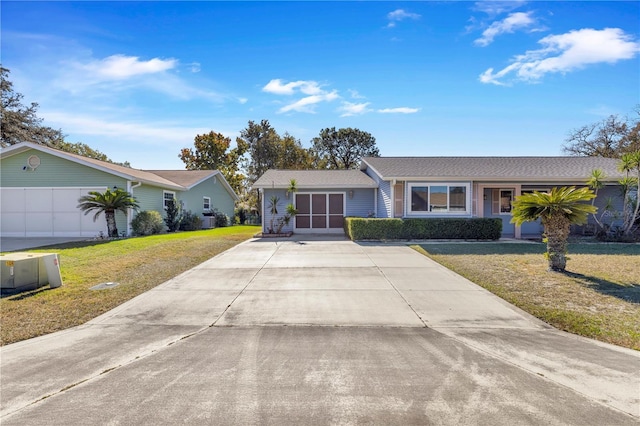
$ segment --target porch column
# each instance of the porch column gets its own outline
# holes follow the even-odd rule
[[[475,212],[477,217],[482,218],[484,217],[484,194],[485,186],[483,185],[477,184],[475,193],[473,194],[473,198],[475,205]],[[473,210],[472,215],[473,217]]]
[[[516,224],[515,226],[515,230],[514,235],[515,239],[521,239],[521,225]],[[521,185],[517,184],[519,185],[514,185],[514,198],[521,195]]]

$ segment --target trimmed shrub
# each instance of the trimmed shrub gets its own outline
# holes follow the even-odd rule
[[[200,216],[190,211],[185,211],[182,216],[182,219],[179,226],[179,231],[193,231],[201,229],[203,224],[203,221]]]
[[[179,229],[180,223],[182,217],[180,205],[174,200],[169,200],[165,208],[166,216],[164,219],[164,221],[167,226],[169,232],[174,232]]]
[[[229,219],[227,215],[221,212],[216,209],[213,210],[213,215],[215,218],[215,227],[225,227],[229,225]]]
[[[161,214],[156,211],[140,211],[132,221],[131,224],[134,234],[138,236],[143,236],[161,233],[164,229],[164,221]]]
[[[502,220],[497,218],[420,218],[398,219],[345,218],[345,232],[351,240],[374,239],[378,240],[413,239],[463,239],[496,240],[500,238],[502,230]]]

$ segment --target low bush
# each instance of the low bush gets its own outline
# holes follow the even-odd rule
[[[166,216],[164,219],[164,221],[167,226],[169,232],[174,232],[179,229],[180,223],[182,216],[180,205],[174,200],[169,200],[165,208]]]
[[[182,216],[182,218],[179,226],[179,230],[184,231],[193,231],[202,229],[203,221],[200,216],[190,211],[185,211]]]
[[[247,221],[249,215],[249,211],[245,208],[243,207],[239,207],[235,209],[235,221],[237,224],[244,225]]]
[[[157,211],[140,211],[132,221],[131,224],[134,235],[143,236],[161,233],[164,229],[164,221],[162,215]]]
[[[216,209],[213,210],[213,215],[215,218],[215,227],[224,227],[229,226],[229,217],[225,214],[221,212]]]
[[[490,218],[421,218],[401,219],[345,218],[345,233],[353,240],[372,239],[387,240],[402,239],[406,240],[413,239],[461,239],[484,240],[499,240],[502,230],[502,219]]]

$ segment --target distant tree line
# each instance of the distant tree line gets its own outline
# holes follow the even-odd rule
[[[375,138],[369,133],[358,129],[348,128],[342,129],[328,128],[321,130],[319,136],[312,139],[312,146],[308,148],[303,147],[301,141],[286,132],[280,136],[267,119],[259,122],[249,121],[247,127],[240,131],[240,136],[236,138],[236,148],[230,148],[232,139],[213,131],[206,134],[195,136],[193,148],[183,148],[179,155],[188,170],[219,169],[235,191],[243,197],[243,204],[258,211],[261,204],[259,194],[248,190],[257,179],[269,169],[291,169],[295,170],[314,169],[353,169],[358,167],[361,159],[366,156],[379,156],[379,151],[375,143]]]
[[[566,154],[576,156],[595,156],[611,158],[621,158],[623,155],[640,151],[640,104],[635,107],[635,117],[625,117],[615,114],[597,122],[585,125],[571,131],[565,141],[563,150]]]

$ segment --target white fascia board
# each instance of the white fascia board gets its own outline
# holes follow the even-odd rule
[[[172,183],[158,182],[141,178],[130,174],[120,172],[107,167],[95,164],[67,154],[65,152],[29,142],[25,142],[18,144],[2,149],[2,157],[14,155],[32,149],[88,167],[131,181],[142,182],[151,186],[174,189],[180,191],[185,190],[185,187]]]
[[[402,181],[426,181],[430,182],[449,181],[462,181],[466,182],[471,181],[477,183],[522,183],[527,184],[546,183],[559,183],[577,185],[586,185],[586,178],[582,180],[579,178],[543,178],[521,177],[472,177],[464,176],[460,177],[456,176],[408,176],[406,177],[388,177],[383,179],[386,181],[391,181],[395,180]],[[613,183],[617,183],[617,178],[605,178],[604,181]]]

